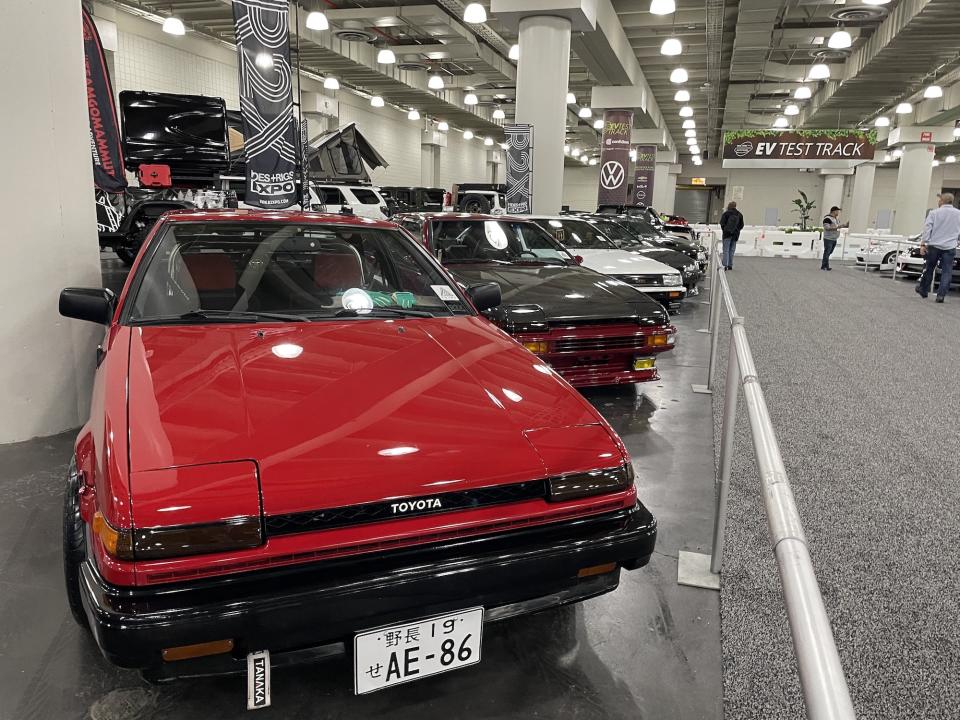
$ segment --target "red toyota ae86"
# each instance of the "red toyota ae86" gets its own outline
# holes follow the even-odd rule
[[[602,594],[617,588],[620,571],[645,565],[655,545],[656,521],[637,498],[631,461],[621,441],[591,405],[543,363],[478,313],[499,303],[499,288],[491,283],[461,289],[425,249],[392,224],[357,217],[238,211],[170,213],[155,225],[118,300],[104,289],[64,289],[59,302],[62,315],[104,324],[90,415],[76,442],[64,507],[64,563],[68,598],[77,621],[89,627],[107,659],[156,679],[251,670],[260,685],[268,667],[344,653],[354,662],[355,692],[364,693],[479,662],[483,624]]]

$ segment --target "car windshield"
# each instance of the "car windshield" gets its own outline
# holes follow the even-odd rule
[[[126,320],[136,323],[278,320],[321,320],[325,318],[398,315],[446,315],[469,312],[458,291],[451,286],[432,260],[400,231],[358,226],[278,222],[209,221],[168,223],[138,274],[139,279],[127,304]]]
[[[503,220],[453,220],[433,222],[431,248],[445,262],[482,262],[571,264],[574,259],[535,223]]]
[[[534,221],[552,235],[559,243],[572,252],[583,249],[602,250],[612,250],[617,249],[615,244],[589,223],[582,220],[554,219],[547,220],[541,219]]]
[[[593,220],[588,222],[599,230],[604,235],[609,238],[620,248],[635,250],[656,247],[654,244],[634,234],[617,222],[608,220]]]
[[[638,216],[626,216],[628,217],[618,218],[618,222],[624,226],[632,230],[636,233],[643,236],[652,237],[661,236],[661,233],[645,218]]]

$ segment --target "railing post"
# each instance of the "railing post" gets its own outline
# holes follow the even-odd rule
[[[706,387],[712,391],[716,365],[716,358],[718,347],[718,339],[720,320],[721,314],[723,310],[723,295],[721,285],[719,265],[718,264],[712,283],[716,283],[717,287],[717,292],[711,305],[710,322],[709,330],[711,343]]]
[[[731,331],[724,400],[724,407],[721,425],[721,437],[719,479],[717,490],[716,509],[710,571],[715,574],[720,574],[722,565],[729,484],[733,452],[733,447],[740,379],[740,364],[738,359],[733,328],[744,323],[743,317],[733,317],[731,324]]]

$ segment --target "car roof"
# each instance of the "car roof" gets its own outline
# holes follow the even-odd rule
[[[483,220],[519,222],[532,222],[526,216],[504,215],[480,214],[449,212],[420,212],[418,213],[401,213],[394,216],[396,218],[416,218],[422,220]]]
[[[374,227],[385,229],[396,229],[395,223],[352,215],[298,211],[253,209],[239,208],[239,209],[187,210],[170,211],[164,215],[165,221],[174,223],[223,221],[238,222],[277,222]]]

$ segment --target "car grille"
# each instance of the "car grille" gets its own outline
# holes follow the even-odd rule
[[[317,531],[354,525],[403,519],[413,517],[522,501],[546,497],[547,488],[545,479],[526,482],[416,497],[400,498],[389,501],[369,503],[265,517],[265,527],[268,536],[273,536]],[[396,513],[394,506],[405,504],[416,505],[422,500],[422,507]]]
[[[630,285],[655,286],[663,286],[663,275],[657,274],[650,274],[648,275],[620,275],[616,276],[617,279]]]
[[[619,350],[629,350],[643,348],[646,344],[646,336],[639,335],[637,336],[588,338],[576,338],[560,339],[553,342],[553,352],[585,352]]]

